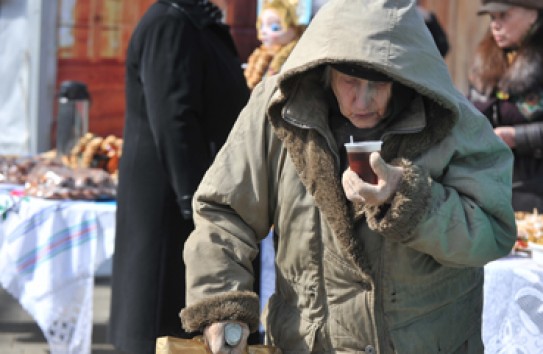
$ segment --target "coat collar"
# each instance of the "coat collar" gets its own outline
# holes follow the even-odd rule
[[[332,134],[328,126],[328,109],[319,76],[310,75],[304,80],[300,80],[292,87],[288,97],[280,90],[276,90],[272,97],[267,113],[268,118],[277,136],[283,143],[290,155],[301,181],[314,198],[317,206],[326,219],[332,231],[342,247],[363,272],[370,274],[368,261],[362,240],[353,233],[355,211],[346,198],[341,185],[338,154]],[[407,109],[401,120],[392,125],[385,136],[381,154],[386,161],[399,157],[414,159],[446,136],[450,131],[455,122],[453,113],[426,98],[419,95]],[[441,118],[439,119],[427,119],[432,116]]]
[[[500,89],[509,93],[512,95],[523,95],[534,91],[536,92],[540,89],[543,82],[543,45],[539,47],[531,46],[519,51],[515,59],[509,68],[507,69],[499,83]]]
[[[201,6],[198,5],[196,0],[158,0],[158,2],[162,3],[169,6],[176,11],[186,16],[197,28],[202,29],[209,25],[217,22],[204,12]]]
[[[331,153],[337,156],[334,141],[328,125],[328,107],[320,72],[316,70],[307,74],[303,80],[299,80],[289,91],[288,98],[280,90],[276,91],[271,104],[282,106],[281,117],[288,123],[303,129],[313,129],[320,133],[330,147]],[[434,139],[429,139],[428,132],[422,133],[428,126],[425,103],[426,99],[419,95],[405,111],[401,118],[391,123],[383,138],[385,142],[383,148],[385,155],[390,137],[402,135],[420,133],[419,144],[409,149],[404,157],[413,158],[429,147],[429,144],[442,137],[448,130],[441,133]],[[434,102],[427,105],[436,110],[440,110]],[[440,130],[432,126],[432,130]],[[445,114],[450,116],[451,114],[447,112]],[[448,127],[447,122],[443,126]]]

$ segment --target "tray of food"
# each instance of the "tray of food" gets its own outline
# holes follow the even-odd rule
[[[537,209],[532,212],[515,212],[515,216],[517,228],[517,241],[514,248],[514,251],[526,252],[532,255],[532,258],[543,263],[543,215],[539,213]]]
[[[39,155],[31,156],[0,155],[0,192],[11,194],[14,190],[23,195],[47,199],[98,200],[108,200],[115,199],[118,169],[122,148],[122,139],[111,135],[104,138],[88,132],[80,139],[67,156],[57,156],[56,150],[52,150]]]
[[[116,184],[110,175],[102,169],[94,168],[70,168],[66,166],[41,166],[32,170],[28,176],[25,185],[25,195],[48,199],[96,200],[104,200],[115,199],[116,193]]]

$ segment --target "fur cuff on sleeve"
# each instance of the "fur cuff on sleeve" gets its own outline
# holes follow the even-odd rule
[[[205,299],[183,309],[180,313],[181,320],[183,328],[189,332],[202,331],[208,325],[212,323],[221,321],[232,320],[243,322],[247,324],[252,333],[258,329],[259,321],[259,298],[254,292],[247,292],[235,291]]]
[[[393,164],[404,168],[403,176],[398,189],[390,205],[382,206],[373,206],[365,205],[363,209],[369,228],[378,232],[389,239],[399,241],[407,241],[410,237],[410,233],[417,225],[427,211],[430,205],[429,201],[431,193],[431,180],[428,175],[427,171],[405,159],[393,161]]]

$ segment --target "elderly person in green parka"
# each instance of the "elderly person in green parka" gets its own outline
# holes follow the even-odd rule
[[[259,312],[258,297],[251,291],[254,279],[251,263],[258,253],[258,244],[273,224],[276,243],[276,288],[262,317],[268,343],[287,353],[482,353],[481,329],[483,265],[509,253],[515,241],[516,232],[511,200],[512,153],[493,132],[489,123],[452,84],[444,62],[412,0],[331,0],[319,11],[278,75],[268,78],[257,86],[224,146],[206,174],[193,199],[195,227],[184,248],[187,286],[187,306],[181,313],[182,325],[189,331],[202,331],[213,353],[242,353],[248,333],[258,329]],[[371,163],[379,178],[377,186],[364,182],[347,167],[344,146],[352,134],[355,140],[383,140],[381,153],[372,153]],[[240,344],[231,346],[224,343],[224,326],[229,323],[239,323],[244,332]]]

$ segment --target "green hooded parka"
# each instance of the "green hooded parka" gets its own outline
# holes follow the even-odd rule
[[[185,329],[196,331],[215,321],[236,320],[247,322],[252,330],[258,329],[259,311],[257,296],[251,292],[254,276],[250,263],[258,253],[258,244],[273,224],[276,241],[276,292],[271,296],[262,320],[270,343],[287,353],[482,353],[481,328],[483,265],[509,253],[517,237],[511,202],[512,153],[495,135],[489,123],[452,84],[447,68],[414,4],[408,0],[331,0],[318,12],[278,75],[266,79],[254,90],[227,141],[203,179],[193,199],[195,229],[184,246],[188,306],[180,313]],[[405,171],[399,189],[389,205],[379,207],[349,203],[341,187],[340,153],[328,123],[329,109],[322,80],[323,66],[334,63],[351,63],[376,70],[419,93],[406,109],[390,124],[383,135],[382,157],[389,163],[402,165]]]

